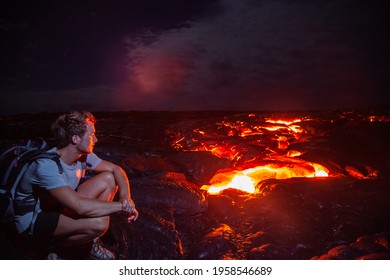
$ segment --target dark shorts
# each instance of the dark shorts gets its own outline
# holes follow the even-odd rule
[[[23,232],[21,236],[26,241],[32,246],[38,248],[49,248],[52,244],[53,240],[53,236],[59,220],[60,214],[59,212],[47,212],[43,211],[38,214],[38,216],[34,225],[34,230],[32,236],[30,233],[30,228]]]

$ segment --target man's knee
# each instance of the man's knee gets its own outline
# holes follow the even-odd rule
[[[99,174],[99,179],[103,180],[106,186],[113,191],[116,191],[117,189],[117,187],[114,175],[112,172],[103,172]]]
[[[96,199],[103,200],[112,200],[114,197],[118,189],[113,172],[102,172],[95,175],[78,186],[77,192],[83,197]]]
[[[105,217],[101,217],[93,219],[91,227],[91,231],[92,230],[94,235],[99,236],[103,235],[108,229],[109,225],[109,217],[107,216],[103,216]]]

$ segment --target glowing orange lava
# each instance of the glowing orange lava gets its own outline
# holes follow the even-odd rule
[[[232,188],[240,190],[249,193],[256,193],[256,185],[263,180],[274,178],[275,179],[283,179],[301,177],[327,177],[329,172],[327,168],[315,163],[301,161],[296,163],[289,163],[284,165],[278,164],[269,164],[262,166],[258,166],[240,171],[236,170],[229,171],[218,173],[211,179],[209,185],[205,185],[201,188],[211,194],[217,194],[224,190]]]
[[[212,130],[196,128],[188,135],[176,138],[172,143],[175,148],[194,151],[207,151],[220,158],[226,158],[233,162],[237,163],[244,157],[245,161],[238,165],[232,170],[220,170],[214,175],[207,185],[203,185],[201,189],[205,190],[211,194],[217,194],[224,190],[233,188],[249,193],[257,193],[256,187],[259,182],[268,179],[283,179],[299,177],[325,177],[329,176],[329,170],[325,167],[317,163],[306,161],[299,157],[305,153],[297,150],[290,149],[291,142],[299,142],[302,134],[306,131],[301,127],[302,119],[294,118],[287,119],[277,118],[279,119],[266,118],[266,119],[254,121],[250,119],[249,123],[240,120],[232,121],[224,120],[216,123],[217,129]],[[253,150],[253,143],[260,143],[267,142],[269,146],[257,153],[251,154],[252,158],[246,154],[250,145]],[[254,118],[257,117],[253,114],[248,116]],[[264,162],[257,165],[253,162]],[[251,161],[256,158],[258,161]]]

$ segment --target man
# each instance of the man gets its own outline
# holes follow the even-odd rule
[[[94,125],[96,121],[93,115],[88,112],[72,112],[59,116],[52,126],[52,130],[58,141],[58,146],[50,151],[60,154],[60,165],[51,159],[39,159],[31,165],[22,179],[17,193],[15,206],[16,214],[15,220],[17,230],[26,241],[34,246],[42,248],[49,247],[52,251],[47,257],[53,259],[60,258],[59,252],[64,249],[82,247],[86,244],[91,244],[88,255],[89,259],[115,259],[114,254],[102,246],[99,238],[107,231],[109,224],[109,214],[121,211],[128,213],[128,222],[135,221],[139,215],[131,198],[129,181],[123,169],[117,165],[101,159],[93,153],[94,146],[97,141]],[[32,199],[39,202],[35,204],[35,210],[26,213],[17,209],[23,209],[23,205],[30,204]],[[97,175],[83,182],[79,182],[89,169]],[[119,201],[113,201],[115,195],[118,190]]]

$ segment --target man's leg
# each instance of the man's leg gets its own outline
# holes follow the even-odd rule
[[[54,233],[54,240],[56,245],[47,257],[48,259],[69,258],[79,258],[111,260],[115,259],[115,255],[110,251],[103,247],[103,245],[99,238],[101,236],[105,233],[108,228],[109,222],[109,218],[107,217],[74,219],[66,215],[60,214],[57,226]]]
[[[101,236],[107,231],[109,224],[109,216],[94,218],[78,218],[73,215],[64,211],[64,214],[61,214],[54,236],[63,239],[64,243],[82,244]],[[78,187],[77,192],[82,196],[88,198],[93,198],[108,201],[112,201],[117,190],[113,174],[109,172],[102,172],[84,182]]]
[[[112,252],[104,248],[99,238],[106,232],[109,226],[109,216],[93,218],[79,218],[66,209],[60,216],[56,229],[54,233],[54,237],[61,246],[62,248],[73,247],[72,245],[80,245],[92,242],[89,254],[90,258],[99,259],[114,259],[115,257]],[[84,182],[78,186],[77,192],[82,196],[88,198],[92,198],[107,201],[112,201],[118,189],[115,182],[113,174],[109,172],[102,172]]]
[[[108,217],[90,218],[74,219],[68,216],[61,214],[54,234],[55,239],[60,240],[62,245],[75,245],[84,244],[91,241],[95,238],[101,236],[105,233],[108,228]]]
[[[110,172],[102,172],[87,180],[83,183],[78,186],[77,191],[81,196],[88,198],[93,198],[108,201],[112,201],[118,189],[113,174]]]

